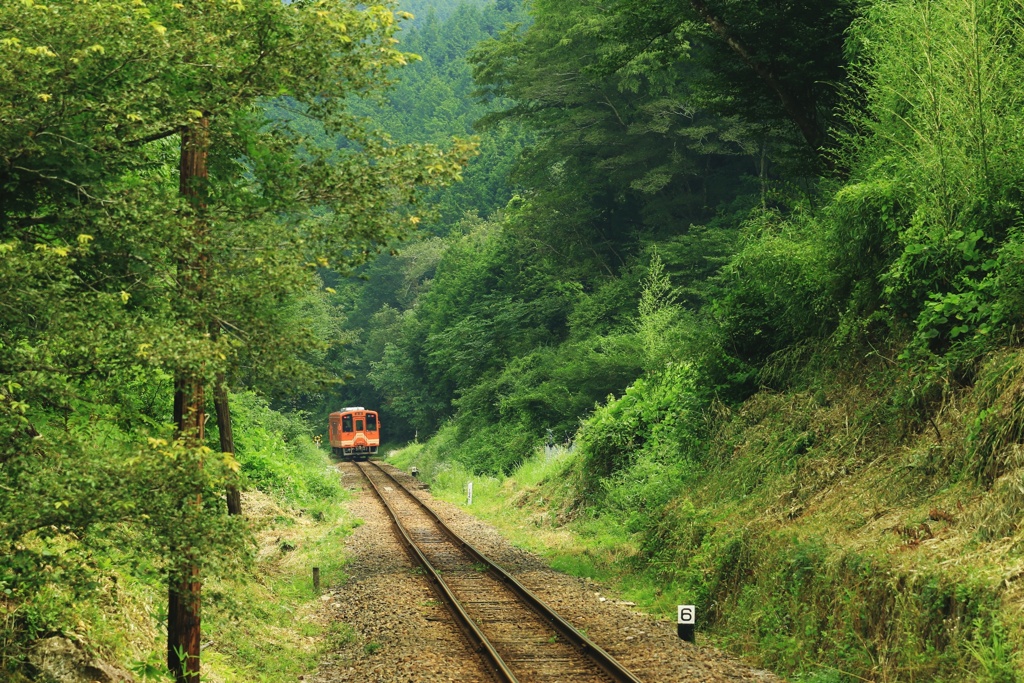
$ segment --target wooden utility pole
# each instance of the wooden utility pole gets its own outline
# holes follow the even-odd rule
[[[176,683],[198,683],[200,667],[201,593],[198,559],[187,540],[183,548],[176,548],[177,563],[171,569],[169,578],[167,662]],[[202,371],[180,369],[175,378],[174,414],[177,436],[187,448],[197,448],[203,444],[205,421],[205,389]],[[207,158],[209,143],[209,121],[204,117],[182,131],[180,157],[180,193],[191,200],[197,212],[204,207],[204,185],[208,177]],[[201,301],[207,275],[207,256],[205,252],[206,226],[201,217],[196,221],[192,244],[179,260],[179,295],[195,302]],[[202,502],[201,493],[197,492],[194,499],[183,504],[195,506],[191,514],[199,515]],[[207,326],[196,324],[205,331]]]

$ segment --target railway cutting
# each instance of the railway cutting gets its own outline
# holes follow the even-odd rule
[[[550,570],[541,559],[509,544],[494,528],[426,492],[419,480],[386,464],[338,463],[345,488],[357,493],[347,507],[361,522],[346,541],[348,580],[325,591],[323,615],[339,638],[329,645],[318,671],[306,680],[313,683],[483,683],[496,680],[545,681],[618,680],[597,661],[577,656],[590,650],[609,653],[643,683],[782,683],[776,675],[750,667],[704,642],[694,646],[677,638],[674,617],[645,614],[607,594],[599,583]],[[579,645],[559,630],[558,624],[531,607],[514,607],[516,600],[501,588],[519,582],[587,636],[593,647]],[[459,610],[442,602],[440,581],[457,597],[461,596],[461,609],[476,625],[503,664],[493,661],[482,639],[466,631],[455,615]],[[404,523],[405,534],[400,533],[367,474]],[[477,556],[484,553],[515,575],[506,579]],[[420,554],[439,572],[436,582],[410,548],[416,538]],[[437,516],[461,539],[439,529],[430,518]],[[527,635],[527,623],[537,622],[539,630]]]
[[[485,659],[496,680],[511,683],[592,683],[641,683],[639,679],[573,627],[516,580],[453,531],[419,499],[388,473],[372,462],[355,464],[392,516],[396,531],[411,554],[420,564],[446,605]]]

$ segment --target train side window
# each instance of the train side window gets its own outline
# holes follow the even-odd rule
[[[377,419],[376,415],[367,415],[366,420],[366,427],[367,431],[373,432],[377,431]]]
[[[342,431],[346,433],[350,433],[354,430],[352,428],[353,424],[352,423],[353,419],[351,415],[342,415]]]
[[[363,420],[356,420],[356,431],[364,431],[364,424]]]

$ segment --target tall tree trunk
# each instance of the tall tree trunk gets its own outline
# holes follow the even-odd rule
[[[168,667],[178,683],[199,683],[201,619],[201,585],[198,566],[191,550],[186,547],[179,550],[178,555],[183,559],[170,571],[168,599]],[[179,437],[190,446],[197,446],[203,442],[205,427],[205,391],[202,377],[181,375],[175,382],[174,409],[174,419]],[[199,508],[202,502],[201,494],[197,494],[194,500],[184,503]]]
[[[192,548],[186,544],[185,548],[176,548],[175,557],[180,558],[169,574],[167,650],[168,667],[177,683],[198,683],[200,670],[201,592],[198,561]],[[202,373],[180,370],[175,378],[174,417],[178,438],[189,448],[197,448],[203,444],[205,423],[205,388]],[[203,207],[203,184],[207,178],[208,120],[204,117],[182,133],[180,159],[180,193],[191,199],[197,211]],[[179,294],[196,302],[201,301],[206,277],[205,226],[201,218],[196,222],[193,246],[179,261]],[[194,499],[183,504],[195,506],[192,514],[199,514],[202,503],[201,493],[197,492]],[[197,324],[204,332],[207,326]]]
[[[232,425],[226,380],[224,373],[217,373],[214,397],[221,451],[233,455],[235,451],[233,437]],[[226,488],[228,515],[238,515],[242,514],[240,492],[234,483],[229,483]]]

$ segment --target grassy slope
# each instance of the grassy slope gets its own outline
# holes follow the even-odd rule
[[[243,509],[255,532],[257,559],[249,572],[237,579],[208,581],[204,587],[203,660],[203,680],[212,683],[278,683],[314,670],[335,633],[315,615],[320,601],[312,586],[311,567],[321,567],[323,588],[345,581],[343,540],[357,522],[346,517],[338,504],[328,514],[312,515],[277,496],[252,490],[243,494]],[[133,592],[135,599],[102,606],[95,611],[119,630],[100,628],[91,634],[91,642],[111,659],[130,663],[130,667],[142,680],[167,681],[162,664],[164,637],[160,624],[165,593],[162,580],[139,581],[138,577],[122,576],[119,582]]]
[[[945,399],[925,408],[926,418],[909,419],[902,407],[911,382],[892,366],[863,367],[843,377],[822,373],[809,391],[758,394],[736,410],[713,416],[715,434],[707,463],[673,492],[669,503],[650,516],[655,521],[631,533],[631,517],[622,510],[586,503],[579,494],[579,456],[563,452],[551,458],[539,454],[505,480],[474,477],[443,462],[445,430],[434,443],[407,448],[391,460],[400,466],[417,465],[439,496],[465,506],[465,481],[474,479],[473,512],[503,528],[515,542],[544,554],[555,568],[612,581],[629,597],[651,612],[672,615],[676,603],[695,602],[701,607],[702,629],[720,644],[801,681],[1022,681],[1021,660],[1013,653],[1024,646],[1021,612],[1024,569],[1024,533],[1019,524],[1024,506],[1024,473],[1012,458],[1007,472],[989,487],[978,485],[965,467],[978,443],[976,416],[986,408],[1012,416],[1021,392],[1008,385],[1005,358],[988,362],[974,388],[945,392]],[[1017,432],[1000,427],[1003,437]]]
[[[316,446],[300,418],[279,414],[251,395],[234,395],[236,434],[244,484],[243,509],[253,540],[253,560],[241,575],[208,579],[203,586],[203,680],[212,683],[278,683],[314,670],[326,649],[345,634],[343,626],[321,623],[316,614],[320,601],[312,586],[311,567],[320,567],[322,588],[344,582],[344,540],[358,521],[349,517],[342,506],[346,496],[327,451]],[[131,670],[140,681],[167,681],[165,654],[166,583],[162,571],[150,565],[129,536],[92,549],[91,559],[96,565],[96,589],[82,596],[65,595],[59,582],[33,608],[46,610],[45,622],[56,625],[47,635],[57,633],[79,643],[96,658]]]
[[[320,567],[322,589],[344,581],[344,539],[356,523],[338,512],[315,518],[289,506],[282,506],[270,496],[253,491],[244,498],[248,513],[258,527],[258,560],[252,574],[240,581],[222,582],[207,587],[208,593],[222,594],[226,608],[212,611],[203,636],[212,643],[204,653],[204,680],[214,683],[275,682],[294,679],[315,669],[335,633],[329,624],[322,623],[316,615],[319,601],[312,585],[311,567]]]

